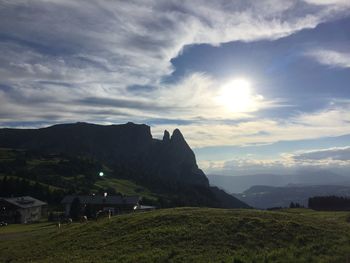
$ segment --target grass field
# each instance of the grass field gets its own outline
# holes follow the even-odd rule
[[[152,194],[149,190],[142,186],[138,185],[135,183],[129,180],[122,179],[108,178],[103,178],[95,183],[95,185],[99,188],[105,188],[110,187],[116,189],[114,190],[125,195],[140,195],[144,197],[146,197],[150,199],[154,199],[156,198],[154,194]]]
[[[332,262],[336,263],[345,262],[350,259],[350,224],[345,221],[349,213],[341,212],[316,212],[304,209],[286,210],[281,211],[233,210],[198,208],[177,208],[160,210],[149,212],[115,216],[111,220],[103,219],[98,222],[89,222],[85,224],[76,223],[69,225],[63,225],[60,230],[53,224],[44,223],[25,226],[11,226],[0,228],[0,262],[182,262]]]
[[[54,224],[52,223],[46,222],[42,222],[44,223],[26,224],[9,224],[8,226],[0,228],[0,234],[2,238],[4,234],[16,234],[17,237],[19,235],[17,234],[28,233],[26,232],[33,234],[34,232],[38,232],[40,234],[43,229],[48,229],[52,228]],[[11,235],[9,235],[10,238]]]

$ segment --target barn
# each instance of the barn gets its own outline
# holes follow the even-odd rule
[[[21,196],[23,197],[4,198],[0,198],[0,221],[4,221],[8,223],[29,223],[39,221],[46,210],[47,205],[48,204],[44,202],[29,196]]]

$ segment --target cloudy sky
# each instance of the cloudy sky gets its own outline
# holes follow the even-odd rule
[[[0,127],[41,127],[53,124],[82,121],[104,124],[132,122],[150,124],[154,137],[161,137],[164,129],[180,128],[196,154],[200,165],[207,173],[228,174],[233,175],[263,172],[287,172],[304,167],[335,169],[347,173],[350,168],[350,0],[219,0],[215,1],[195,0],[188,1],[168,0],[123,1],[35,0],[0,0]]]

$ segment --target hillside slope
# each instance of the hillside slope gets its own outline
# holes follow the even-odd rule
[[[64,225],[60,230],[51,225],[39,225],[35,227],[19,226],[0,229],[0,262],[133,262],[289,262],[346,262],[346,258],[350,255],[350,224],[346,222],[347,213],[323,213],[300,209],[273,212],[250,210],[234,210],[195,208],[182,208],[160,210],[144,213],[131,214],[113,217],[110,221],[106,219],[96,222],[90,222],[83,224]],[[28,232],[21,233],[21,227]]]

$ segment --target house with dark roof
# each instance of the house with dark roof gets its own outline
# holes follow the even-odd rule
[[[27,223],[39,221],[46,210],[47,205],[48,204],[44,202],[29,196],[21,196],[23,197],[4,198],[0,198],[0,221],[4,221],[10,223]]]
[[[139,207],[139,203],[141,199],[139,196],[132,196],[110,195],[103,196],[101,195],[69,195],[64,197],[64,198],[61,202],[65,207],[65,212],[66,216],[69,216],[72,204],[75,199],[78,199],[81,206],[82,210],[87,209],[88,206],[90,210],[95,212],[102,211],[109,211],[113,214],[123,213],[132,211]]]

